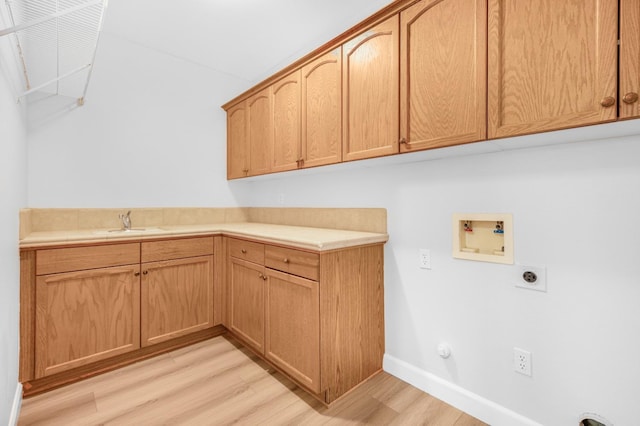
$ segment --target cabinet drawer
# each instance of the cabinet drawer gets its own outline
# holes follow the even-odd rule
[[[264,265],[265,253],[264,244],[258,243],[235,239],[229,239],[229,246],[228,244],[229,256],[245,260],[262,265]]]
[[[265,266],[269,268],[281,271],[306,278],[313,280],[318,281],[319,277],[319,255],[316,253],[311,253],[298,250],[271,246],[266,246],[265,251]]]
[[[140,243],[128,243],[126,244],[120,244],[97,246],[50,249],[38,250],[36,256],[36,274],[40,275],[117,266],[140,263]]]
[[[191,257],[213,255],[213,237],[197,237],[199,238],[180,239],[161,241],[143,242],[141,252],[142,262],[152,262],[156,261],[177,259]]]

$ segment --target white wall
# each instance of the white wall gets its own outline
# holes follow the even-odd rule
[[[162,206],[231,206],[237,205],[226,181],[226,164],[225,113],[219,106],[239,93],[248,83],[197,65],[126,41],[106,32],[101,38],[94,72],[90,84],[85,106],[73,109],[48,109],[30,104],[29,155],[30,172],[29,201],[30,207],[139,207]]]
[[[13,421],[11,409],[15,408],[13,403],[21,401],[18,384],[19,325],[19,251],[18,247],[19,209],[26,207],[27,191],[27,142],[24,110],[21,104],[16,103],[16,85],[10,60],[6,44],[1,44],[0,49],[0,101],[0,288],[2,289],[0,299],[0,424],[8,424]]]
[[[640,214],[640,137],[631,137],[404,164],[303,175],[292,174],[246,184],[252,186],[251,196],[242,202],[258,206],[274,205],[282,195],[288,204],[298,206],[386,207],[390,240],[386,246],[385,279],[386,353],[394,365],[405,362],[419,370],[406,369],[404,378],[422,384],[420,375],[444,380],[544,425],[577,425],[580,413],[595,412],[617,425],[637,424],[639,369],[634,367],[640,357],[640,316],[637,312],[640,288],[636,269],[640,228],[635,223]],[[451,219],[454,212],[501,212],[513,213],[516,263],[547,266],[548,293],[514,288],[515,268],[510,266],[452,259]],[[516,346],[532,352],[533,374],[531,378],[513,372],[511,351]],[[433,270],[418,269],[418,247],[431,249]],[[449,342],[454,352],[448,361],[438,357],[435,346],[442,341]],[[484,419],[494,424],[514,424],[492,414]],[[244,182],[233,182],[233,188],[243,189]],[[538,135],[541,144],[552,135]]]

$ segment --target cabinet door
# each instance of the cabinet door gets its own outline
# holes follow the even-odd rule
[[[283,370],[305,387],[316,393],[320,393],[320,373],[319,286],[318,282],[309,280],[267,269],[266,294],[266,338],[265,357]]]
[[[274,84],[272,89],[273,93],[273,149],[270,167],[272,172],[291,170],[297,168],[301,158],[300,148],[301,112],[301,94],[300,71],[299,69]]]
[[[264,354],[264,266],[231,257],[229,265],[229,282],[230,322],[231,330],[260,353]]]
[[[637,99],[640,94],[640,1],[636,0],[620,0],[620,87],[619,118],[633,118],[640,117],[640,101]]]
[[[338,163],[342,158],[342,86],[341,82],[342,72],[341,48],[337,48],[313,61],[302,68],[302,150],[303,166],[308,167]]]
[[[247,111],[246,102],[241,102],[240,104],[232,108],[227,111],[227,178],[232,179],[244,177],[248,175],[249,169],[249,153],[247,133]]]
[[[617,0],[574,0],[568,1],[546,0],[489,0],[488,17],[488,101],[489,137],[493,138],[565,128],[607,121],[616,119],[617,39]]]
[[[247,100],[247,108],[249,151],[249,175],[259,175],[269,172],[269,159],[271,155],[273,138],[272,129],[273,121],[271,99],[271,87],[269,87],[254,95]]]
[[[139,265],[133,265],[38,276],[36,283],[36,308],[35,377],[40,378],[138,349],[140,345],[140,269]]]
[[[486,0],[424,0],[401,12],[401,93],[400,98],[401,141],[400,152],[439,147],[481,140],[486,136]]]
[[[343,49],[343,116],[343,157],[345,161],[398,153],[398,125],[399,69],[399,19],[397,14],[344,44]]]
[[[141,309],[141,346],[147,346],[214,326],[213,325],[213,256],[202,256],[176,260],[147,263],[142,264]]]

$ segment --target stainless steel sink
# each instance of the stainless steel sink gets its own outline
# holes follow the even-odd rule
[[[163,229],[156,227],[148,227],[146,228],[139,228],[121,229],[117,229],[99,230],[93,231],[94,234],[99,235],[103,235],[126,234],[141,234],[153,232],[161,232]]]

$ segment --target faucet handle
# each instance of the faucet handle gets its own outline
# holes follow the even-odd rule
[[[118,216],[122,223],[123,228],[121,229],[127,230],[131,228],[131,217],[130,219],[131,210],[130,210],[125,214],[119,214]]]

